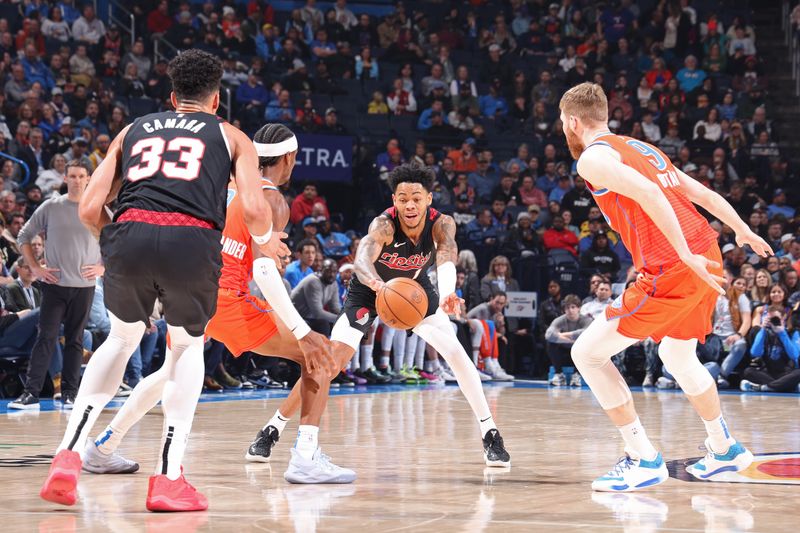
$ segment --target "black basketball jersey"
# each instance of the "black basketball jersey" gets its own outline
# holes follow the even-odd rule
[[[432,208],[428,208],[424,222],[424,226],[418,242],[415,244],[403,231],[398,218],[396,208],[392,207],[380,215],[389,219],[394,227],[394,237],[392,241],[384,246],[378,258],[374,263],[375,268],[382,281],[388,281],[395,278],[410,278],[418,282],[424,287],[430,287],[431,285],[427,272],[436,261],[436,249],[433,234],[433,226],[442,214]],[[355,274],[351,283],[360,283]]]
[[[119,207],[115,215],[117,217],[130,207],[159,212],[178,212],[209,222],[221,231],[225,226],[227,187],[230,179],[232,163],[229,145],[222,128],[223,121],[215,115],[200,112],[180,113],[170,111],[143,116],[136,119],[126,134],[123,143],[122,175],[123,183],[118,196]]]

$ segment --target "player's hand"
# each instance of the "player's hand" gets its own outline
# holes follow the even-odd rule
[[[285,232],[275,231],[268,242],[262,245],[258,245],[259,249],[265,257],[272,258],[276,263],[280,263],[282,257],[290,256],[291,252],[286,244],[281,240],[289,237]]]
[[[767,257],[775,254],[774,252],[769,244],[763,239],[751,230],[749,228],[745,231],[736,235],[736,242],[738,246],[743,247],[747,245],[757,254],[762,257]]]
[[[60,272],[60,269],[44,267],[36,265],[37,266],[31,266],[31,271],[36,277],[38,279],[47,283],[58,283],[58,277],[54,274]]]
[[[441,302],[440,306],[447,315],[454,315],[458,320],[461,316],[461,305],[464,304],[464,300],[458,297],[455,292],[449,295]]]
[[[81,272],[83,279],[88,280],[94,280],[103,276],[105,271],[105,268],[103,264],[97,264],[95,265],[85,265],[81,267]]]
[[[367,284],[373,291],[377,293],[382,289],[385,284],[385,282],[379,278],[375,278],[373,279],[368,281]]]
[[[692,254],[682,259],[683,263],[693,270],[699,278],[721,295],[726,294],[723,286],[726,282],[725,278],[711,273],[710,270],[720,268],[720,264],[714,261],[708,259],[702,255],[696,254]]]
[[[302,338],[298,340],[299,347],[305,358],[306,364],[308,368],[312,373],[319,370],[325,372],[329,378],[335,377],[339,370],[338,366],[331,350],[331,343],[326,337],[316,332],[311,331]]]

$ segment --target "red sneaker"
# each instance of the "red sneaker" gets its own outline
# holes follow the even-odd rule
[[[54,458],[51,464],[47,478],[40,492],[40,497],[45,500],[64,505],[75,505],[77,498],[76,489],[82,465],[80,454],[74,451],[65,449],[58,453]]]
[[[146,506],[149,511],[176,512],[185,511],[199,511],[208,509],[208,499],[196,490],[182,475],[175,481],[170,480],[166,475],[154,475],[149,478],[149,486]]]

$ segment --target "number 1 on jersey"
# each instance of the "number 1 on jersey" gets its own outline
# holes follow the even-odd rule
[[[134,182],[152,177],[159,169],[166,178],[177,179],[188,181],[194,180],[199,176],[201,161],[205,151],[205,143],[198,138],[184,137],[178,137],[168,142],[159,137],[151,137],[137,141],[131,149],[130,156],[140,155],[140,165],[129,167],[127,179]],[[163,161],[164,152],[179,152],[179,161]]]

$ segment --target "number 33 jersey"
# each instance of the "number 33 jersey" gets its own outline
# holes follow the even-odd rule
[[[210,222],[216,229],[223,230],[225,223],[227,187],[230,180],[232,163],[229,145],[222,128],[223,122],[219,117],[205,113],[178,113],[170,111],[146,115],[135,120],[125,136],[122,148],[122,185],[118,197],[117,217],[130,208],[159,212],[177,212]]]
[[[650,144],[628,137],[608,133],[597,137],[586,149],[598,145],[611,147],[620,154],[622,163],[632,168],[657,185],[664,194],[675,212],[690,250],[697,254],[705,253],[718,237],[706,220],[695,208],[682,189],[674,166],[667,156]],[[604,189],[595,189],[587,180],[587,185],[612,229],[619,233],[624,244],[631,254],[637,271],[657,274],[661,268],[674,264],[679,260],[677,253],[661,231],[638,203],[621,194]]]

